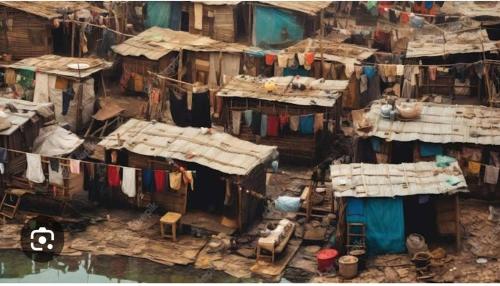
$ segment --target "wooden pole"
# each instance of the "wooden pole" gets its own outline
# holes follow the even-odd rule
[[[455,194],[455,199],[456,217],[456,244],[457,252],[459,252],[461,248],[461,238],[460,219],[460,213],[459,198],[458,194]]]
[[[323,47],[324,29],[324,9],[321,9],[320,16],[320,38],[319,42],[321,58],[321,76],[324,77],[324,73],[323,69],[324,63],[324,52]]]
[[[182,80],[182,76],[183,62],[183,51],[184,50],[180,49],[179,54],[179,60],[178,71],[177,80],[180,81],[178,85],[180,85]]]
[[[77,25],[73,22],[71,23],[72,27],[71,42],[71,57],[74,57],[74,49],[75,35],[75,31],[76,27],[74,26]]]

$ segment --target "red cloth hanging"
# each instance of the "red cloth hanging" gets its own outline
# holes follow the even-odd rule
[[[108,165],[107,170],[108,187],[119,187],[121,182],[120,181],[120,168],[121,167]]]
[[[272,54],[266,54],[265,57],[265,61],[266,65],[273,65],[276,57],[276,55]]]
[[[166,186],[166,180],[165,171],[163,170],[154,170],[155,192],[160,193],[164,191]]]
[[[409,13],[405,12],[401,12],[400,17],[400,22],[403,24],[407,24],[409,21]]]
[[[279,117],[276,115],[268,115],[267,120],[267,135],[270,136],[278,136],[279,134]]]

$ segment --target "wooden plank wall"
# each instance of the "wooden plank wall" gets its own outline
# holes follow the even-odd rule
[[[241,191],[240,197],[241,201],[239,205],[242,208],[239,210],[240,222],[240,230],[245,228],[249,226],[254,222],[256,217],[262,213],[264,205],[264,201],[246,193],[245,191]],[[252,170],[250,174],[244,177],[239,177],[239,184],[244,188],[256,192],[265,196],[266,194],[266,170],[265,166],[261,164]],[[238,190],[232,194],[238,194]]]
[[[189,16],[189,32],[193,34],[200,34],[214,39],[227,42],[235,42],[236,38],[236,29],[235,10],[233,5],[203,5],[203,11],[202,30],[198,30],[194,28],[194,3],[190,3],[188,10]]]
[[[51,24],[49,20],[36,16],[14,9],[3,6],[0,6],[0,17],[5,25],[7,23],[12,23],[11,28],[8,28],[6,32],[0,32],[0,52],[8,52],[12,54],[14,59],[21,59],[29,57],[36,57],[53,53],[52,41]],[[7,42],[5,36],[7,36]]]

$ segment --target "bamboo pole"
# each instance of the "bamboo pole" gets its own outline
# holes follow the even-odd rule
[[[323,47],[324,29],[324,9],[321,9],[320,16],[320,38],[319,42],[321,58],[321,73],[322,77],[324,77],[324,73],[323,69],[324,63],[324,51]]]
[[[72,26],[71,43],[71,57],[74,57],[74,50],[75,34],[75,28],[76,30],[75,25],[77,24],[73,23],[72,22]]]

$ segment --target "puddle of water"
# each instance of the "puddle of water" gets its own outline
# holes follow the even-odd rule
[[[49,262],[45,263],[35,262],[28,258],[19,250],[1,250],[0,255],[0,283],[14,282],[49,283],[61,282],[70,283],[130,283],[135,282],[160,283],[225,283],[248,282],[257,282],[257,280],[235,278],[221,271],[205,270],[196,269],[190,266],[167,266],[155,263],[144,259],[121,256],[95,256],[88,253],[78,256],[60,256]]]

